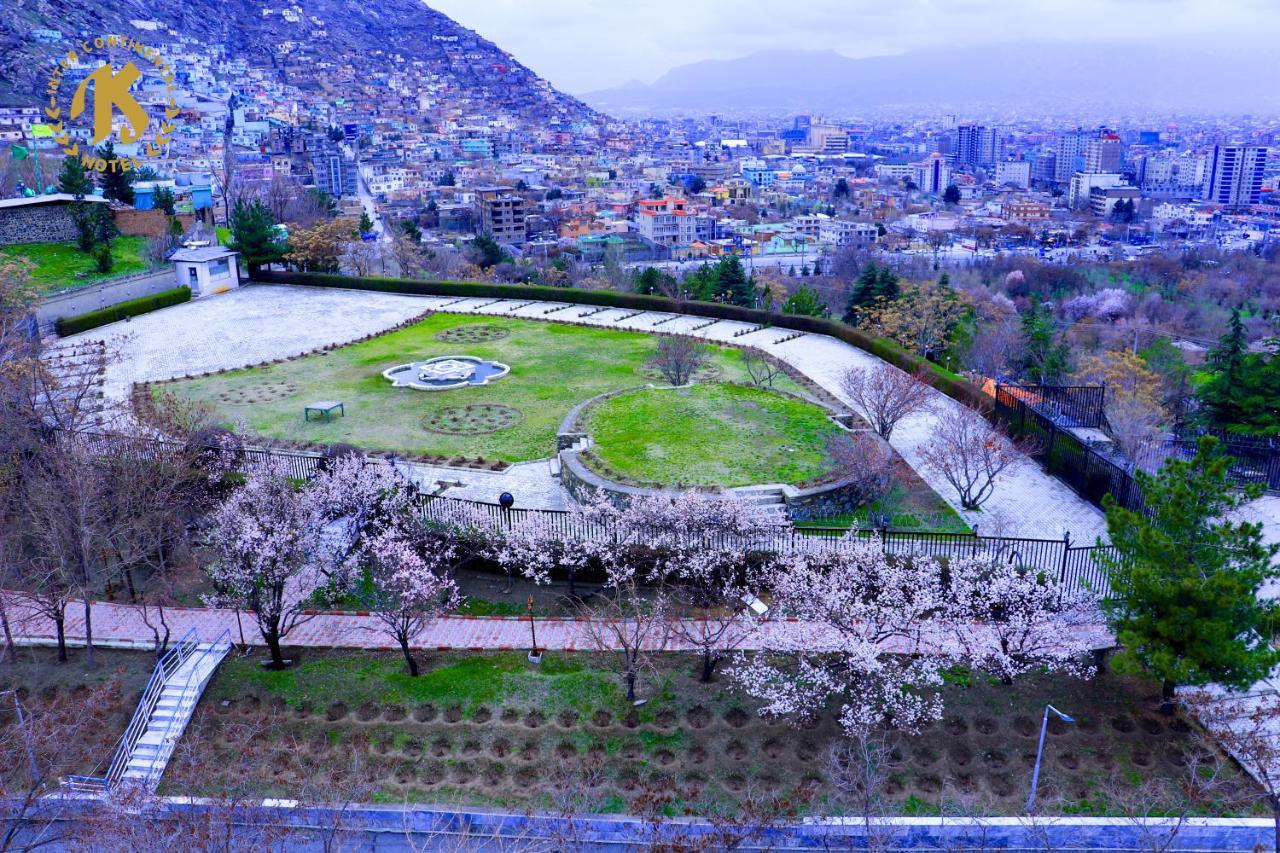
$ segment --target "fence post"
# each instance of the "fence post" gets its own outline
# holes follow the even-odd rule
[[[1060,569],[1059,582],[1059,592],[1065,587],[1065,582],[1071,539],[1069,531],[1064,531],[1063,542],[1063,550]]]

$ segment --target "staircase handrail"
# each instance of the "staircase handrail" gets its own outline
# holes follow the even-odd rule
[[[107,790],[117,781],[137,741],[144,732],[160,693],[167,679],[199,646],[197,630],[192,627],[160,657],[155,666],[128,727],[117,743],[111,762],[105,775],[101,777],[79,776],[73,775],[64,777],[64,783],[74,790],[98,789]]]
[[[192,681],[202,662],[212,654],[220,659],[232,648],[230,628],[224,630],[217,640],[200,650],[198,656],[193,655],[194,661],[190,666],[178,697],[178,711],[180,712],[193,690],[199,690],[204,681],[192,685]],[[176,712],[166,723],[157,750],[148,761],[143,783],[150,785],[156,765],[166,763],[176,745],[176,740],[171,734],[181,715]],[[181,724],[185,727],[185,719]]]

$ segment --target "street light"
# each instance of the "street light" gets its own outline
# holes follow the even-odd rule
[[[1043,750],[1050,711],[1066,723],[1075,723],[1074,719],[1051,705],[1046,704],[1043,716],[1038,748],[1033,773],[1030,791],[1026,806],[1027,814],[1033,814],[1034,810]]]

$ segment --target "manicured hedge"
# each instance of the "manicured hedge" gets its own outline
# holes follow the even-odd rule
[[[178,288],[127,301],[72,317],[59,318],[55,323],[57,333],[61,336],[74,334],[131,317],[190,301],[192,293],[189,287],[184,286]]]
[[[871,353],[909,372],[922,371],[930,384],[950,397],[981,410],[989,410],[991,401],[977,386],[906,350],[893,341],[872,336],[836,320],[754,309],[731,305],[621,292],[482,282],[411,280],[382,277],[359,277],[331,274],[263,271],[255,275],[255,280],[264,283],[316,286],[430,296],[476,297],[571,302],[629,309],[683,313],[778,327],[831,336]]]

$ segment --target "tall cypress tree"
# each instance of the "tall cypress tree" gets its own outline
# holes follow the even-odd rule
[[[87,173],[80,158],[68,156],[64,159],[58,179],[60,192],[81,198],[92,193],[94,186],[93,182]]]

